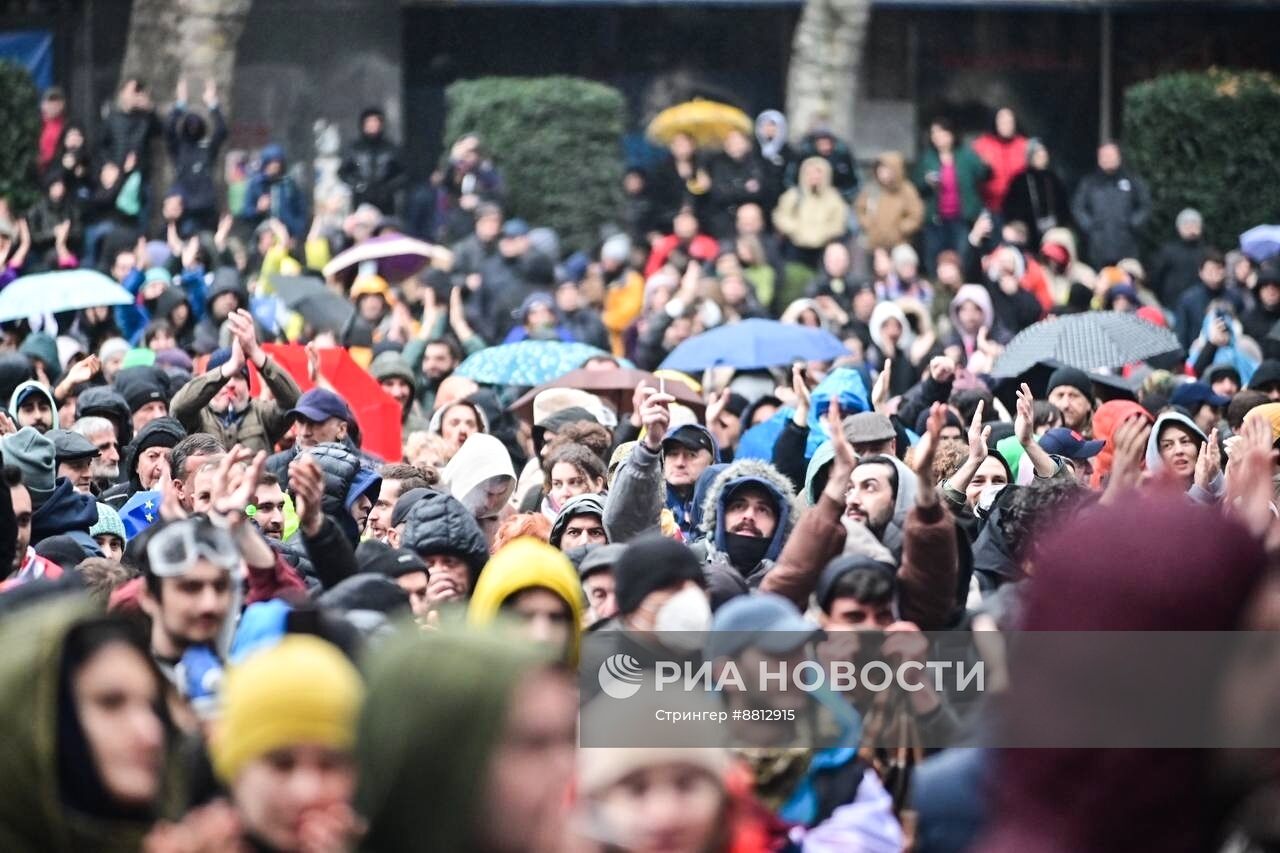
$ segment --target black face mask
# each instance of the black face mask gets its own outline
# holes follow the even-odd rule
[[[763,560],[771,542],[770,538],[746,536],[726,532],[725,536],[726,548],[731,564],[740,569],[753,569]]]

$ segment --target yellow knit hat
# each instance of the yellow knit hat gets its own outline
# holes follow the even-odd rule
[[[248,763],[278,748],[303,744],[349,750],[354,746],[356,720],[365,688],[354,665],[332,644],[310,635],[287,635],[276,646],[258,653],[229,670],[222,691],[222,713],[210,742],[210,754],[215,770],[223,782],[230,784]]]
[[[480,574],[468,605],[467,620],[472,626],[485,627],[497,621],[503,604],[512,596],[526,589],[546,588],[563,600],[570,609],[571,637],[568,663],[575,665],[578,660],[582,616],[584,608],[581,583],[570,561],[560,550],[532,537],[522,537],[509,543],[493,555]]]

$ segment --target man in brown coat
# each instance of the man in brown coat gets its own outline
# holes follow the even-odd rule
[[[255,452],[262,450],[269,452],[291,426],[284,413],[295,406],[301,393],[300,388],[289,374],[263,350],[257,340],[252,315],[243,310],[235,310],[227,319],[233,338],[232,346],[215,351],[211,356],[205,373],[191,380],[175,395],[170,405],[171,413],[190,433],[203,432],[217,437],[224,448],[239,444]],[[248,362],[253,362],[274,400],[251,399],[249,393]]]

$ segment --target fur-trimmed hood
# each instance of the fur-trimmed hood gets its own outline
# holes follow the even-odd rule
[[[738,486],[748,483],[758,484],[775,497],[778,507],[778,524],[764,559],[776,560],[798,519],[802,507],[789,480],[769,463],[754,459],[743,459],[727,465],[713,480],[703,501],[700,528],[717,551],[725,551],[724,504],[726,497]]]

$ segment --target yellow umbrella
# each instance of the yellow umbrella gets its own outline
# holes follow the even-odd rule
[[[667,108],[657,115],[650,123],[647,129],[647,136],[654,142],[665,145],[680,133],[689,134],[700,147],[708,146],[719,147],[728,133],[734,130],[750,135],[753,128],[752,121],[742,110],[724,103],[699,99],[696,99]]]

